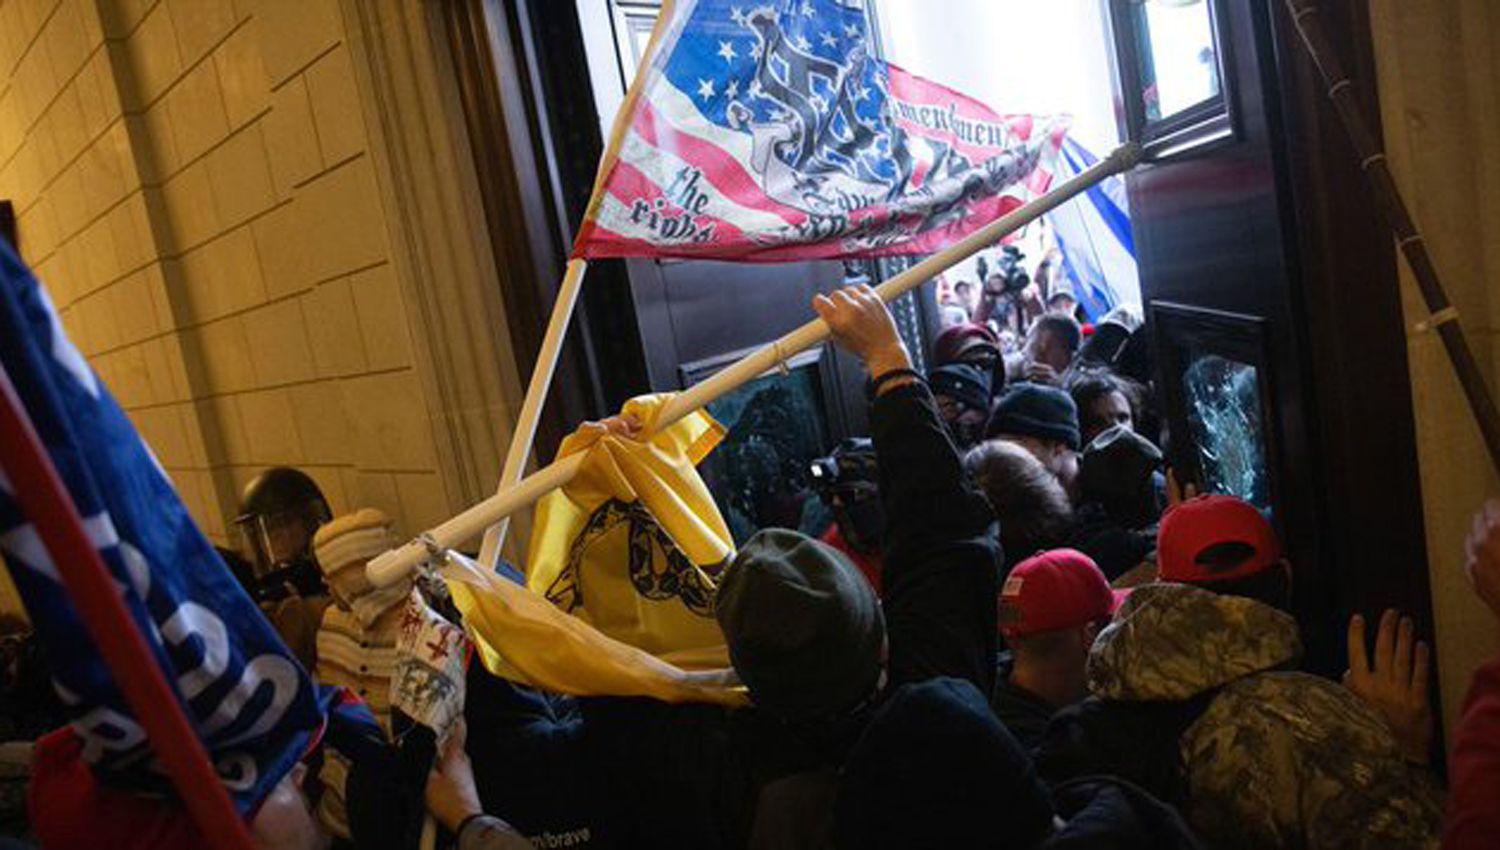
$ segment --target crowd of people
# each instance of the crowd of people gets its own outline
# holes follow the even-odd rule
[[[719,580],[713,610],[750,708],[543,693],[469,665],[464,720],[443,742],[421,734],[390,703],[391,674],[400,606],[412,583],[376,589],[362,567],[393,544],[390,519],[370,508],[333,518],[312,481],[294,470],[272,470],[251,486],[241,524],[246,549],[224,557],[317,680],[341,687],[367,722],[330,732],[250,818],[262,847],[415,847],[428,816],[462,850],[569,847],[668,848],[1490,848],[1500,846],[1500,660],[1480,670],[1453,736],[1447,792],[1434,769],[1428,650],[1409,619],[1387,610],[1373,629],[1358,615],[1348,625],[1349,670],[1341,683],[1299,671],[1303,645],[1289,606],[1296,570],[1268,518],[1245,500],[1179,486],[1165,470],[1139,318],[1121,309],[1083,328],[1070,298],[956,320],[936,338],[925,374],[918,371],[881,300],[863,285],[816,297],[812,307],[869,373],[870,437],[843,443],[814,473],[836,522],[819,539],[786,529],[762,529],[739,548]],[[46,847],[201,847],[198,832],[177,804],[98,784],[65,729],[39,736],[30,765],[30,831]],[[1500,502],[1479,514],[1467,546],[1475,591],[1500,621]],[[9,679],[8,694],[33,707],[47,701],[34,680]],[[616,419],[605,427],[630,437],[636,424]]]

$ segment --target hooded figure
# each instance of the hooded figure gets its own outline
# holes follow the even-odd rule
[[[1088,773],[1116,773],[1179,805],[1205,842],[1220,848],[1394,848],[1437,847],[1442,799],[1425,769],[1406,764],[1386,723],[1349,689],[1318,677],[1293,671],[1303,654],[1294,618],[1262,602],[1178,583],[1159,583],[1137,588],[1094,644],[1087,668],[1092,698],[1057,715],[1037,755],[1041,772],[1051,780]]]
[[[1085,848],[1136,848],[1156,850],[1188,850],[1200,846],[1178,814],[1142,790],[1113,778],[1091,777],[1064,784],[1050,791],[1039,779],[1024,748],[989,709],[986,698],[968,681],[940,677],[900,688],[866,730],[845,765],[835,808],[835,846],[852,850],[929,847],[990,848],[994,850],[1078,850]]]

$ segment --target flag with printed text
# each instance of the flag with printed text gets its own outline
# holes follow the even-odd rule
[[[780,0],[759,5],[736,0],[678,0],[665,3],[649,56],[616,123],[602,177],[573,250],[577,257],[694,257],[750,261],[774,261],[934,253],[1047,190],[1067,125],[1065,118],[1000,114],[972,99],[876,58],[863,0]]]
[[[0,361],[123,598],[126,607],[214,761],[214,768],[242,813],[250,811],[300,759],[325,722],[311,680],[193,522],[170,481],[115,400],[69,340],[45,291],[4,240],[0,240]],[[34,525],[18,504],[12,483],[0,472],[0,549],[47,655],[56,690],[68,710],[71,726],[83,744],[82,756],[104,782],[135,790],[165,792],[171,787],[146,738],[84,626]]]

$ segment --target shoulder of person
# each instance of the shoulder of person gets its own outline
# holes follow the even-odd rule
[[[1350,774],[1382,762],[1400,765],[1403,760],[1387,725],[1365,702],[1342,685],[1314,675],[1297,672],[1268,672],[1249,676],[1227,685],[1184,739],[1184,752],[1212,750],[1225,764],[1260,765],[1260,769],[1270,769],[1280,758],[1295,759],[1300,771],[1317,764],[1319,772]]]

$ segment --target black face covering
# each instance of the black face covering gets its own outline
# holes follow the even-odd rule
[[[315,561],[309,556],[304,556],[295,561],[280,565],[259,577],[253,590],[253,595],[257,602],[277,602],[292,595],[309,596],[327,593],[321,573]]]

